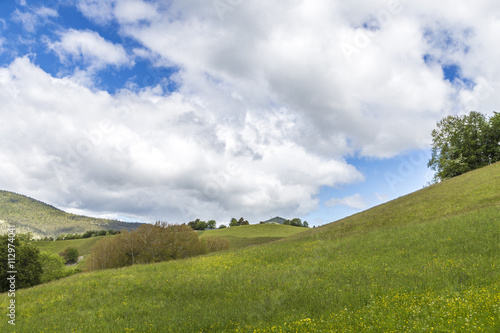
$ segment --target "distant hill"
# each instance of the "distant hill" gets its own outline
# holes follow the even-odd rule
[[[285,218],[279,217],[275,217],[266,221],[262,221],[259,223],[264,224],[283,224],[286,220]]]
[[[142,223],[130,223],[113,220],[88,217],[67,213],[52,206],[26,196],[6,191],[0,191],[0,234],[5,234],[9,224],[16,225],[18,233],[25,233],[30,232],[36,237],[56,237],[61,234],[72,233],[83,233],[89,230],[119,230],[124,229],[131,230],[139,227]]]

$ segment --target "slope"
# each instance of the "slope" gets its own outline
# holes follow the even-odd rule
[[[20,331],[112,332],[116,331],[169,332],[417,332],[429,331],[450,332],[496,332],[500,330],[500,229],[500,164],[495,164],[409,195],[335,223],[268,244],[178,261],[83,274],[18,292],[16,305],[20,315],[16,327]],[[5,294],[0,297],[0,307],[5,309],[9,300]],[[2,321],[0,329],[6,330],[7,322]]]
[[[230,243],[232,249],[271,242],[303,232],[309,229],[292,226],[272,224],[260,224],[256,225],[247,225],[235,227],[205,231],[199,233],[200,238],[211,237],[221,237],[227,239]]]
[[[88,230],[119,230],[124,228],[129,230],[137,228],[140,224],[138,223],[129,223],[113,220],[94,218],[67,213],[49,205],[28,197],[10,192],[4,191],[0,191],[0,234],[4,234],[8,225],[11,224],[16,225],[18,233],[25,233],[30,232],[36,237],[56,237],[61,234],[70,233],[83,233]]]
[[[58,254],[64,251],[66,248],[71,247],[75,248],[79,251],[79,255],[86,257],[90,254],[92,249],[97,242],[102,239],[106,237],[114,237],[112,236],[96,236],[98,237],[83,238],[79,239],[56,241],[37,241],[32,243],[42,251],[46,251]]]

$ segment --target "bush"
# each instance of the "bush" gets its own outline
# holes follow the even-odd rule
[[[37,285],[41,283],[42,268],[39,255],[40,254],[40,250],[30,243],[21,243],[18,237],[14,237],[13,242],[10,242],[8,236],[6,235],[0,237],[0,264],[2,268],[0,271],[0,292],[4,292],[10,289],[9,281],[6,279],[9,277],[7,266],[8,268],[8,244],[11,244],[15,246],[15,268],[17,272],[16,277],[16,289],[26,288]]]
[[[66,261],[66,264],[73,264],[78,262],[79,253],[78,249],[72,247],[68,247],[62,252],[58,254]]]
[[[98,242],[93,249],[91,255],[87,260],[86,264],[87,270],[92,270],[114,268],[143,263],[151,263],[171,260],[189,257],[205,253],[206,249],[199,239],[197,233],[192,230],[192,228],[186,225],[168,225],[157,222],[155,225],[146,224],[141,226],[135,231],[130,232],[124,231],[112,238],[106,238]]]
[[[40,250],[31,243],[22,244],[19,248],[19,261],[17,269],[18,275],[17,283],[19,288],[25,288],[37,285],[41,283],[42,268],[39,256]]]
[[[199,231],[205,230],[208,228],[215,228],[210,226],[212,225],[212,221],[213,221],[213,225],[215,226],[215,221],[212,220],[208,223],[199,219],[194,220],[196,221],[192,221],[188,223],[188,226],[192,228],[194,230],[201,230]]]
[[[41,283],[45,283],[62,278],[63,277],[67,276],[65,269],[65,259],[59,255],[51,252],[42,251],[40,254],[40,260],[43,272],[41,276]]]
[[[207,253],[220,251],[229,249],[230,248],[230,244],[228,240],[220,237],[206,237],[201,240],[202,243],[205,248]]]

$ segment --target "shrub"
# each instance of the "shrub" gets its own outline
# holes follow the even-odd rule
[[[58,254],[62,257],[63,257],[66,262],[66,264],[73,264],[77,262],[78,260],[79,254],[78,249],[72,247],[68,247],[62,252]]]
[[[15,246],[15,268],[17,272],[16,277],[16,289],[26,288],[37,285],[41,283],[42,268],[39,255],[40,254],[40,250],[30,243],[21,243],[18,237],[14,237],[12,242],[9,241],[8,235],[0,236],[0,267],[3,267],[0,270],[0,292],[4,292],[10,290],[10,283],[7,279],[9,276],[7,267],[8,269],[9,248],[8,244],[11,244]]]
[[[228,240],[224,238],[218,237],[206,237],[201,240],[202,243],[208,253],[213,252],[215,252],[229,249],[230,248],[230,244]]]
[[[65,259],[59,255],[51,252],[42,251],[40,254],[40,260],[43,272],[41,276],[41,283],[46,283],[55,280],[59,279],[66,276],[65,267]]]
[[[87,270],[114,268],[126,266],[141,263],[151,263],[171,260],[189,257],[205,253],[206,249],[199,239],[197,233],[192,230],[192,228],[186,225],[168,225],[158,222],[154,225],[146,224],[139,227],[136,231],[128,232],[124,231],[113,238],[106,238],[98,242],[93,249],[91,255],[87,260],[86,264]]]

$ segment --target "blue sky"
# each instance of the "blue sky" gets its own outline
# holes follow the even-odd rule
[[[231,217],[245,217],[253,223],[275,216],[299,217],[316,226],[328,223],[423,188],[434,176],[426,166],[430,155],[431,132],[437,121],[450,114],[460,114],[475,110],[490,114],[498,108],[499,55],[500,5],[493,1],[436,2],[427,0],[416,3],[401,1],[331,1],[235,2],[223,1],[63,0],[41,1],[19,0],[0,2],[0,180],[0,188],[28,195],[71,212],[134,221],[153,222],[157,220],[180,223],[199,218],[227,224]]]

